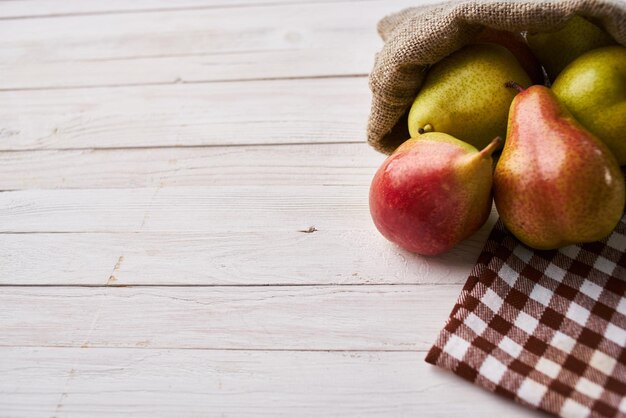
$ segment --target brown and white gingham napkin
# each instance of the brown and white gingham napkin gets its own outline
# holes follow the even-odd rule
[[[482,387],[526,405],[563,417],[626,417],[626,215],[615,231],[604,241],[550,251],[532,251],[507,232],[500,221],[496,225],[445,326],[425,361],[450,370]]]

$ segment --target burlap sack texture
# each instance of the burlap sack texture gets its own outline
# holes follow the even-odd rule
[[[467,44],[486,27],[511,31],[547,32],[559,29],[575,14],[585,17],[602,26],[622,45],[626,45],[626,0],[550,0],[530,1],[474,0],[470,1],[456,1],[407,9],[384,18],[378,23],[378,31],[385,43],[381,52],[377,54],[374,67],[370,75],[369,81],[373,96],[367,132],[369,144],[379,151],[389,154],[409,137],[406,118],[408,110],[417,94],[426,74],[426,66],[434,63]]]

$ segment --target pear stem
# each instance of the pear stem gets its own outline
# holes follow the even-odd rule
[[[501,137],[497,136],[484,148],[479,152],[480,157],[484,159],[489,158],[495,150],[497,150],[501,145],[503,141]]]
[[[427,132],[431,132],[432,130],[432,125],[428,124],[426,124],[423,128],[419,128],[418,131],[419,134],[423,134]]]
[[[505,87],[514,89],[521,93],[522,92],[525,90],[522,86],[514,81],[507,81],[504,85]]]

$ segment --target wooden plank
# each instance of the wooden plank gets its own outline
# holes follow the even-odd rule
[[[326,3],[350,0],[238,0],[234,2],[226,0],[178,0],[174,3],[170,0],[135,0],[131,2],[126,0],[109,0],[105,2],[78,0],[64,0],[60,1],[42,0],[21,0],[17,1],[5,0],[0,8],[0,19],[20,19],[38,17],[52,17],[70,15],[111,13],[141,13],[154,11],[213,8],[226,7],[246,8],[244,7],[265,5],[313,3],[317,2]]]
[[[143,347],[162,348],[328,350],[427,350],[443,325],[461,289],[461,285],[431,285],[415,286],[403,285],[361,286],[161,287],[118,287],[100,288],[54,287],[3,287],[0,296],[0,346],[114,347],[123,348]]]
[[[0,152],[0,190],[42,189],[59,188],[130,188],[155,187],[224,186],[334,185],[364,185],[369,183],[374,173],[385,157],[363,143],[347,144],[306,144],[271,146],[243,146],[231,147],[116,149],[81,150],[49,150]]]
[[[199,188],[86,189],[66,190],[31,190],[0,193],[0,232],[208,232],[213,233],[226,232],[298,231],[313,226],[319,230],[350,231],[371,224],[367,202],[368,186],[312,186],[242,187],[216,186]]]
[[[341,78],[337,79],[292,80],[214,83],[190,85],[148,86],[40,91],[22,91],[0,92],[0,150],[96,148],[244,144],[267,144],[337,142],[363,142],[365,137],[365,127],[370,105],[370,95],[366,78]]]
[[[375,27],[363,25],[364,19],[369,16],[368,22],[375,23],[376,18],[391,10],[385,1],[365,2],[360,8],[353,2],[308,4],[287,4],[271,6],[238,8],[224,8],[205,10],[173,10],[151,13],[140,16],[132,14],[95,15],[36,20],[5,20],[0,28],[0,56],[3,62],[74,60],[195,54],[275,49],[291,49],[307,44],[320,47],[330,47],[337,38],[338,29],[343,29],[355,42],[361,34],[371,39],[377,39]],[[36,57],[31,52],[39,52]]]
[[[271,78],[366,74],[371,70],[375,53],[383,45],[376,31],[376,22],[387,14],[416,4],[409,0],[398,0],[393,3],[378,1],[267,5],[259,7],[176,10],[148,13],[146,18],[138,18],[136,14],[107,14],[39,19],[4,20],[0,28],[0,89],[21,89],[80,86],[186,82]]]
[[[0,91],[6,91],[28,89],[51,89],[101,86],[110,87],[133,85],[148,85],[229,81],[292,78],[308,78],[342,76],[354,76],[365,77],[373,67],[374,54],[379,48],[379,41],[370,40],[369,44],[360,49],[317,48],[263,51],[248,51],[228,53],[201,53],[178,56],[158,56],[142,58],[119,58],[97,60],[42,62],[37,61],[14,64],[0,64]]]
[[[334,416],[357,417],[421,416],[431,417],[458,416],[477,418],[493,416],[520,417],[538,417],[543,416],[483,390],[463,380],[423,362],[424,353],[302,352],[263,352],[231,351],[101,349],[60,349],[56,348],[10,349],[0,349],[0,406],[4,414],[14,417],[51,416],[131,416],[140,417],[218,415],[232,417],[305,417]]]
[[[423,257],[409,253],[386,241],[370,223],[349,231],[320,230],[313,233],[294,231],[274,231],[207,233],[165,233],[115,234],[102,233],[56,234],[0,234],[0,285],[208,285],[327,284],[390,284],[394,283],[417,284],[463,284],[480,253],[496,217],[492,216],[485,227],[448,253],[437,257]]]
[[[368,206],[368,186],[312,186],[238,187],[216,186],[200,188],[87,189],[65,190],[29,190],[0,193],[0,232],[200,232],[221,233],[244,232],[294,232],[314,227],[319,231],[340,231],[369,230],[371,223]]]

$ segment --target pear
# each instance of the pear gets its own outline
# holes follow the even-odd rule
[[[447,251],[480,228],[488,218],[492,204],[492,160],[491,155],[501,142],[499,136],[480,152],[474,147],[447,134],[434,132],[422,135],[420,139],[408,139],[389,156],[378,170],[372,181],[369,198],[370,212],[377,229],[389,240],[410,251],[424,255],[435,255]]]
[[[621,219],[625,202],[625,187],[624,178],[613,155],[601,141],[580,125],[547,87],[535,85],[525,90],[519,86],[509,83],[520,91],[511,105],[506,142],[494,173],[494,196],[497,209],[504,224],[520,241],[535,249],[554,249],[571,244],[597,241],[608,235]]]
[[[605,46],[615,45],[616,41],[603,29],[582,17],[575,15],[561,29],[554,32],[527,34],[527,41],[531,49],[535,55],[543,65],[550,80],[555,80],[556,76],[571,62],[579,56],[593,49]]]
[[[486,26],[470,43],[494,43],[502,46],[508,49],[516,58],[523,69],[525,70],[533,84],[544,84],[544,75],[542,67],[539,61],[535,56],[528,45],[526,40],[522,33],[494,29]]]
[[[612,46],[593,50],[579,57],[566,67],[555,80],[552,89],[556,96],[582,125],[603,141],[614,154],[619,165],[626,165],[626,48],[619,46]]]
[[[431,67],[417,96],[409,112],[408,121],[409,132],[414,139],[426,132],[441,132],[460,138],[479,149],[484,148],[495,136],[505,136],[508,108],[516,93],[501,87],[508,80],[513,80],[527,87],[531,84],[528,76],[511,52],[499,45],[484,43],[469,45],[443,59]]]

